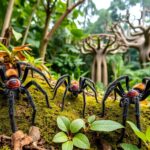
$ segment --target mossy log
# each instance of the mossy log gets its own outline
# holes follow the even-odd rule
[[[47,91],[49,98],[49,101],[52,107],[52,109],[47,108],[45,98],[36,88],[32,87],[29,90],[37,107],[36,126],[40,128],[42,139],[45,143],[45,147],[49,150],[53,147],[59,148],[59,145],[52,142],[52,139],[59,130],[56,124],[56,120],[57,116],[62,115],[70,118],[70,120],[82,117],[82,112],[83,104],[82,93],[76,99],[72,99],[68,93],[65,100],[65,104],[64,111],[61,111],[61,106],[62,96],[64,91],[64,87],[60,87],[54,100],[50,100],[52,98],[53,94],[48,87],[44,81],[40,79],[35,79],[43,88],[43,89]],[[122,119],[122,111],[119,105],[118,101],[114,101],[110,98],[106,102],[106,114],[104,118],[100,118],[101,108],[101,103],[100,103],[96,103],[94,96],[86,96],[87,101],[86,112],[86,117],[95,114],[97,117],[97,119],[106,119],[113,120],[117,121],[121,123]],[[16,112],[15,114],[17,127],[25,133],[27,133],[31,125],[32,108],[27,106],[26,98],[22,95],[18,101],[16,101],[15,108]],[[7,100],[1,96],[0,101],[0,135],[4,134],[10,136],[12,133],[10,126],[9,120]],[[91,150],[97,149],[99,148],[95,148],[99,145],[99,137],[105,140],[109,143],[115,148],[116,146],[116,142],[119,137],[121,129],[110,133],[98,133],[100,134],[92,133],[97,136],[95,137],[89,133],[89,139],[91,143]],[[143,132],[150,124],[150,110],[148,106],[142,106],[141,109],[141,123]],[[127,127],[127,129],[124,140],[123,142],[137,144],[138,141],[131,128]],[[130,106],[128,120],[135,122],[134,104],[133,106]],[[0,149],[6,150],[10,146],[2,145],[2,143]],[[98,100],[101,102],[102,96],[101,94],[98,94]],[[143,145],[142,150],[146,149]]]

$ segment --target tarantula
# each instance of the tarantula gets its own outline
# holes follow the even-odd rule
[[[108,87],[106,91],[102,100],[102,117],[104,116],[105,110],[105,102],[108,97],[113,90],[115,93],[115,100],[116,98],[116,93],[121,97],[119,106],[123,108],[123,118],[122,123],[125,127],[126,125],[126,121],[128,110],[128,108],[130,104],[134,104],[135,105],[135,109],[136,123],[139,130],[141,130],[140,121],[140,110],[139,101],[142,101],[147,98],[150,94],[150,78],[147,78],[147,77],[142,80],[142,83],[136,84],[131,90],[129,87],[129,77],[127,76],[121,76],[121,77],[112,82]],[[118,140],[119,144],[123,139],[125,132],[125,128],[123,128],[121,134],[120,139]],[[123,80],[125,80],[126,84],[126,89],[127,91],[124,90],[120,82]],[[141,145],[141,141],[139,138],[139,148]]]
[[[5,65],[1,65],[0,68],[0,79],[1,77],[0,86],[0,94],[5,95],[8,99],[9,109],[9,113],[10,121],[12,132],[14,132],[17,130],[14,117],[14,112],[15,96],[19,94],[19,93],[26,94],[28,101],[31,106],[33,110],[32,117],[32,125],[34,124],[36,113],[36,108],[31,96],[28,90],[29,87],[33,85],[45,96],[46,102],[48,108],[52,108],[51,107],[48,100],[48,96],[45,90],[43,90],[41,86],[37,83],[34,81],[30,81],[25,85],[23,85],[28,75],[29,70],[32,71],[33,71],[41,75],[45,80],[49,86],[51,88],[52,88],[48,80],[44,74],[40,71],[29,64],[28,64],[24,62],[18,62],[20,61],[16,62],[15,67],[14,66],[11,68],[6,69],[6,67]],[[26,67],[25,68],[23,75],[22,72],[21,67],[22,65]]]
[[[85,93],[84,89],[87,87],[88,87],[94,92],[96,101],[98,103],[96,91],[94,82],[93,81],[89,79],[84,77],[80,77],[79,82],[75,81],[72,81],[71,83],[70,76],[68,75],[64,75],[60,77],[57,82],[54,88],[54,94],[52,99],[54,99],[56,95],[58,88],[64,83],[66,87],[62,100],[62,106],[61,108],[63,112],[64,106],[64,102],[66,95],[67,91],[71,92],[72,96],[77,97],[78,95],[78,94],[82,93],[83,95],[83,100],[84,104],[83,109],[83,118],[85,114],[86,100]]]

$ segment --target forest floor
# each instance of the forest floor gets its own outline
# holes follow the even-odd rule
[[[31,87],[29,90],[32,96],[37,108],[36,121],[36,126],[40,128],[41,136],[42,138],[40,142],[43,144],[46,149],[51,150],[55,149],[59,149],[60,144],[53,144],[52,140],[54,136],[59,130],[57,127],[56,120],[58,116],[65,116],[72,120],[78,118],[82,118],[82,112],[83,104],[82,93],[77,98],[73,99],[70,98],[69,92],[65,100],[65,104],[64,111],[61,111],[61,103],[64,90],[64,86],[60,87],[54,100],[51,100],[53,94],[47,85],[45,81],[38,78],[33,79],[38,82],[48,94],[50,103],[52,107],[52,109],[47,108],[45,98],[35,87]],[[100,103],[96,103],[95,97],[90,94],[86,95],[87,102],[86,111],[86,117],[92,115],[96,115],[97,119],[107,119],[116,121],[121,123],[122,119],[122,111],[117,100],[114,102],[113,97],[109,97],[106,103],[106,114],[104,118],[100,118],[101,108],[102,92],[98,94],[98,99]],[[32,108],[27,106],[26,97],[21,95],[20,100],[16,101],[15,108],[16,112],[15,113],[16,122],[18,129],[22,131],[27,134],[31,124]],[[100,147],[101,141],[102,139],[106,141],[115,149],[116,147],[116,142],[120,135],[121,130],[116,130],[118,131],[107,133],[102,133],[98,134],[92,133],[93,134],[88,136],[91,143],[91,150],[102,150]],[[1,97],[0,102],[0,135],[4,134],[10,137],[12,133],[11,131],[9,119],[8,110],[7,100]],[[150,112],[149,105],[147,104],[145,105],[141,105],[141,123],[143,132],[150,124]],[[131,128],[127,127],[127,129],[123,143],[128,143],[137,144],[138,141]],[[11,143],[4,142],[0,141],[0,150],[7,150],[11,149]],[[134,105],[129,108],[130,109],[129,113],[128,120],[135,122]],[[146,149],[143,145],[142,150]],[[30,77],[27,82],[31,80]]]

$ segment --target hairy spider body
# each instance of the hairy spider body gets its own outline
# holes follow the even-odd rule
[[[139,92],[133,89],[129,91],[126,95],[126,96],[130,98],[134,98],[134,97],[139,95]]]
[[[96,91],[94,82],[93,81],[89,79],[84,77],[80,77],[79,82],[75,81],[72,81],[71,83],[70,76],[68,75],[64,75],[62,76],[58,79],[56,84],[54,88],[54,94],[52,99],[54,99],[57,93],[58,88],[63,84],[65,84],[66,89],[65,90],[62,100],[62,108],[61,108],[63,112],[64,106],[64,101],[68,90],[73,96],[77,97],[81,92],[83,95],[83,100],[84,104],[83,109],[83,114],[82,112],[83,117],[85,116],[85,112],[86,102],[85,91],[83,90],[87,87],[88,87],[94,92],[96,101],[98,103]]]
[[[0,70],[0,79],[1,77],[0,86],[0,94],[4,95],[6,96],[8,100],[9,110],[10,123],[12,131],[13,132],[15,132],[17,129],[15,122],[14,115],[15,110],[14,109],[15,100],[14,100],[16,95],[20,94],[18,93],[25,94],[26,94],[28,101],[31,106],[33,110],[32,117],[32,125],[34,125],[36,113],[36,107],[28,89],[30,87],[33,85],[45,96],[46,103],[48,108],[52,108],[51,107],[48,100],[48,96],[46,92],[42,88],[36,81],[32,81],[32,80],[23,85],[26,80],[26,79],[28,76],[28,74],[29,70],[33,71],[37,73],[43,77],[49,86],[51,88],[52,88],[48,81],[48,80],[44,74],[40,71],[32,66],[26,63],[22,62],[17,62],[15,67],[7,69],[8,68],[4,65],[1,65]],[[22,72],[21,67],[23,65],[25,66],[25,70],[24,73]]]
[[[9,89],[16,89],[20,87],[21,85],[21,83],[19,79],[15,78],[10,78],[6,83],[6,87]]]
[[[120,107],[122,107],[123,115],[122,123],[125,127],[126,125],[126,120],[128,113],[128,108],[130,104],[134,104],[135,106],[135,108],[136,124],[140,131],[141,130],[140,119],[140,107],[139,102],[142,101],[150,95],[150,78],[144,78],[142,81],[142,83],[136,84],[131,90],[129,87],[129,77],[127,76],[123,76],[119,78],[111,83],[108,87],[106,91],[102,100],[102,117],[104,116],[105,112],[105,102],[108,97],[113,90],[115,93],[115,100],[116,98],[116,93],[121,97],[120,102]],[[119,138],[118,142],[122,142],[125,132],[125,128],[123,128],[121,134],[120,138]],[[126,92],[123,88],[120,82],[123,80],[125,80],[126,86]],[[139,138],[139,148],[141,145],[141,141]]]

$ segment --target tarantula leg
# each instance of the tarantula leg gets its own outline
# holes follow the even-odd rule
[[[65,79],[63,79],[59,80],[59,82],[55,85],[54,89],[54,93],[52,98],[50,99],[53,100],[54,99],[57,93],[57,91],[60,86],[60,85],[64,83],[66,87],[67,85],[67,83]]]
[[[69,85],[70,83],[70,76],[68,74],[61,76],[57,81],[55,86],[56,88],[57,84],[59,84],[61,80],[63,80],[65,78],[69,79],[68,80]]]
[[[0,76],[3,82],[7,79],[6,78],[4,71],[5,73],[5,67],[3,66],[4,67],[0,67]]]
[[[125,99],[125,101],[123,107],[123,112],[122,125],[125,127],[126,127],[126,120],[128,113],[129,99]],[[124,127],[121,132],[121,135],[118,141],[118,143],[121,143],[124,137],[125,131],[125,129]]]
[[[14,116],[14,93],[11,91],[10,90],[8,97],[9,109],[9,113],[11,128],[13,133],[16,132],[17,128],[16,127]]]
[[[94,93],[96,101],[98,104],[97,94],[94,86],[93,88],[90,84],[86,84],[88,85],[85,85],[85,87],[82,88],[85,88],[87,86],[89,86]]]
[[[32,125],[34,125],[35,121],[36,112],[36,108],[31,96],[27,89],[23,88],[23,90],[27,96],[27,98],[33,110],[32,117]]]
[[[68,90],[68,86],[67,86],[64,93],[62,101],[62,105],[61,110],[62,112],[64,108],[64,103],[66,95]]]
[[[137,96],[135,99],[135,111],[136,121],[137,127],[140,131],[141,130],[140,119],[140,112],[139,99]],[[138,147],[140,148],[141,146],[141,139],[139,139]]]
[[[18,64],[17,62],[16,67],[18,71],[18,73],[19,79],[22,75],[20,64]]]
[[[23,87],[27,89],[31,86],[34,85],[37,89],[43,93],[44,96],[45,94],[45,98],[46,102],[48,108],[52,108],[49,103],[48,98],[48,96],[45,90],[42,89],[41,86],[34,81],[31,81],[27,83],[27,84]]]
[[[82,114],[83,118],[85,118],[85,114],[86,104],[86,99],[84,89],[83,92],[83,113]]]
[[[37,69],[31,66],[27,66],[25,69],[23,78],[22,79],[22,83],[24,83],[27,77],[29,70],[34,71],[41,75],[45,80],[51,89],[53,89],[45,75],[40,71]]]

